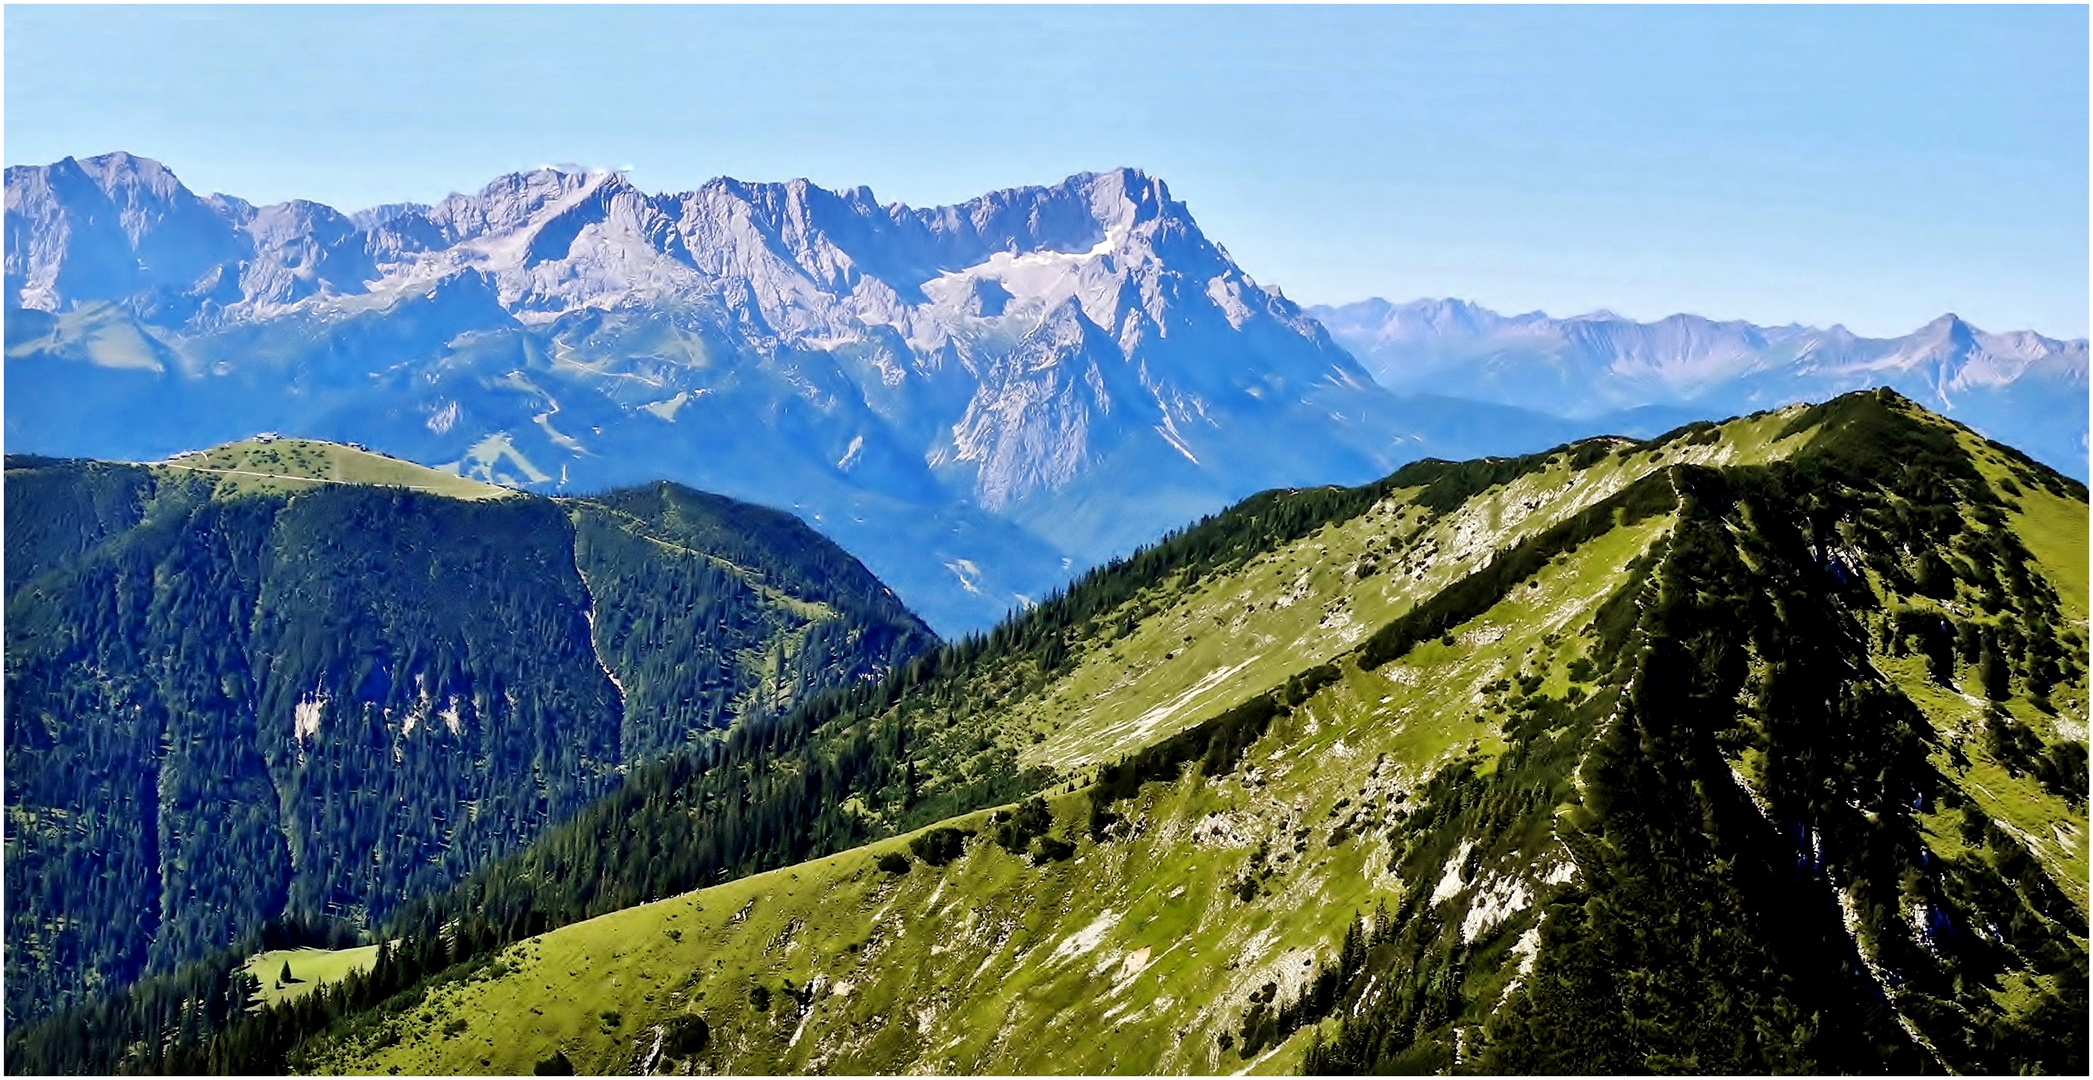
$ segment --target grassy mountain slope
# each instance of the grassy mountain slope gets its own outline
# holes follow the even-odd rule
[[[1022,757],[1064,769],[1089,765],[1157,740],[1354,647],[1383,625],[1513,548],[1671,465],[1759,461],[1800,444],[1799,434],[1775,443],[1783,420],[1771,414],[1730,424],[1720,439],[1697,441],[1695,432],[1627,454],[1628,441],[1594,440],[1561,452],[1452,468],[1422,483],[1395,487],[1367,511],[1252,558],[1224,575],[1166,582],[1122,613],[1122,631],[1103,635],[1084,653],[1083,662],[1041,693],[980,719],[991,730],[1033,728],[1049,736]]]
[[[1369,488],[1267,493],[1107,568],[992,633],[911,664],[881,687],[865,686],[760,727],[740,730],[707,752],[636,771],[619,792],[454,892],[405,913],[397,931],[420,942],[445,937],[450,958],[691,887],[824,855],[1085,776],[1095,765],[1098,729],[1133,722],[1139,732],[1119,735],[1121,752],[1168,735],[1322,661],[1365,634],[1356,619],[1334,635],[1326,627],[1350,590],[1375,619],[1431,595],[1446,582],[1491,560],[1497,549],[1475,538],[1493,528],[1507,541],[1540,535],[1672,463],[1765,451],[1778,420],[1763,418],[1740,425],[1735,443],[1693,435],[1625,457],[1625,440],[1526,458],[1414,465]],[[1211,634],[1203,650],[1180,629],[1206,630],[1220,604],[1255,605],[1270,634]],[[1402,520],[1406,550],[1391,555],[1384,522]],[[1378,558],[1396,568],[1377,581]],[[1364,569],[1371,584],[1352,589]]]
[[[990,841],[986,812],[941,825],[978,831],[961,858],[940,869],[916,858],[904,874],[881,870],[879,856],[909,851],[899,839],[585,922],[511,948],[487,972],[433,992],[415,1011],[370,1022],[342,1048],[299,1062],[314,1071],[521,1071],[560,1049],[580,1068],[620,1070],[654,1053],[659,1026],[688,1010],[707,1016],[713,1042],[703,1062],[721,1071],[1208,1072],[1242,1068],[1243,1056],[1221,1045],[1266,983],[1297,993],[1317,959],[1336,952],[1352,919],[1401,894],[1388,841],[1365,824],[1411,799],[1440,766],[1456,758],[1487,768],[1505,748],[1498,724],[1466,695],[1449,709],[1444,687],[1479,688],[1523,664],[1550,689],[1565,690],[1584,645],[1549,628],[1586,621],[1666,524],[1659,516],[1581,546],[1488,611],[1449,646],[1434,640],[1395,666],[1347,674],[1277,722],[1231,775],[1152,786],[1119,811],[1128,821],[1091,840],[1084,793],[1048,799],[1054,836],[1074,838],[1076,853],[1062,860],[1013,853]],[[1274,1071],[1299,1064],[1298,1039],[1284,1053],[1249,1056]]]
[[[2083,572],[2030,552],[2068,550],[2084,526],[2084,490],[1889,398],[1864,396],[1677,436],[1664,447],[1598,447],[1527,465],[1406,534],[1400,523],[1421,492],[1392,487],[1373,508],[1169,593],[1062,673],[1005,706],[988,698],[986,727],[1042,735],[1025,754],[1069,770],[1100,759],[1092,740],[1146,750],[1087,789],[1049,797],[1045,822],[960,820],[963,855],[939,869],[890,842],[585,922],[527,942],[403,1009],[362,1014],[294,1060],[321,1069],[514,1070],[558,1052],[584,1067],[753,1071],[1407,1069],[1470,1064],[1518,1071],[2072,1068],[2083,1059],[2084,883],[2084,665]],[[1416,564],[1488,529],[1492,542],[1368,634],[1345,629],[1335,596],[1313,608],[1321,634],[1273,633],[1251,605],[1289,619],[1323,568],[1354,605],[1373,539]],[[1194,669],[1254,673],[1232,694],[1220,680],[1068,693],[1094,655],[1164,673],[1186,651]],[[1937,607],[1968,654],[1947,671],[1918,656]],[[1990,712],[1933,719],[1927,701],[1983,685]],[[1229,642],[1303,647],[1261,680]],[[1261,713],[1238,762],[1213,732]],[[1230,600],[1240,619],[1201,655],[1198,627],[1228,622]],[[1052,734],[1021,719],[1060,716]]]
[[[815,691],[879,674],[935,639],[854,559],[787,515],[665,485],[582,500],[522,497],[345,447],[283,440],[228,446],[155,467],[10,457],[7,472],[7,1004],[10,1027],[133,981],[275,938],[365,934],[407,899],[447,885],[493,856],[520,846],[617,784],[623,767],[695,742],[743,717],[783,710]]]
[[[186,1067],[421,1072],[522,1071],[542,1064],[608,1072],[939,1071],[2083,1071],[2085,1065],[2086,665],[2084,488],[1886,394],[1863,394],[1637,443],[1601,440],[1518,461],[1417,465],[1371,488],[1266,494],[1091,577],[992,634],[630,777],[620,790],[528,848],[395,921],[403,945],[357,975],[178,1058]]]

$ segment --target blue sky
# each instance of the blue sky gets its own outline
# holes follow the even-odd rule
[[[1455,295],[1499,308],[1567,314],[1602,307],[1647,319],[1682,310],[1766,322],[1845,323],[1860,333],[1900,334],[1949,309],[1984,327],[2083,337],[2088,323],[2088,25],[2085,7],[2005,8],[605,8],[8,8],[5,12],[5,161],[23,165],[122,148],[164,161],[197,191],[222,190],[260,202],[305,196],[346,209],[475,189],[499,173],[555,161],[625,168],[648,190],[686,190],[715,175],[870,185],[880,198],[924,205],[1126,163],[1161,175],[1251,274],[1306,302]]]

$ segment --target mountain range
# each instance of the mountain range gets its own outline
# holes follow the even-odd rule
[[[473,194],[346,213],[306,200],[259,207],[229,195],[195,195],[159,162],[119,153],[6,171],[7,445],[38,453],[146,461],[267,431],[358,443],[465,476],[554,494],[666,479],[794,511],[842,543],[944,633],[978,631],[1090,567],[1263,487],[1365,482],[1410,459],[1522,453],[1597,432],[1645,436],[1684,422],[1885,382],[2083,477],[2087,347],[2028,335],[1983,335],[1951,319],[1898,341],[1680,317],[1647,326],[1609,317],[1500,316],[1457,300],[1304,309],[1243,271],[1159,179],[1125,168],[923,210],[877,200],[869,190],[717,179],[692,192],[649,195],[617,173],[559,167],[503,176]]]
[[[548,490],[587,490],[663,477],[795,510],[856,552],[937,626],[978,629],[1089,565],[1263,486],[1372,478],[1398,458],[1397,435],[1432,430],[1431,410],[1394,401],[1296,305],[1242,272],[1157,179],[1124,168],[924,211],[876,201],[869,190],[716,180],[693,192],[650,196],[616,173],[547,169],[499,178],[477,194],[348,214],[305,201],[258,208],[230,196],[195,196],[157,162],[116,154],[7,171],[8,445],[47,453],[147,459],[269,430],[356,442],[484,480]]]
[[[1400,393],[1432,393],[1517,406],[1640,434],[1639,429],[1835,397],[1851,390],[1883,385],[2015,446],[2076,478],[2087,478],[2088,342],[2047,338],[2033,332],[1985,333],[1949,313],[1899,338],[1861,338],[1843,327],[1763,326],[1681,314],[1645,324],[1602,311],[1561,320],[1538,312],[1506,316],[1465,300],[1431,299],[1399,304],[1376,300],[1308,310],[1383,386]]]

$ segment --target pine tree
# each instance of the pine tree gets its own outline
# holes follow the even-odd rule
[[[2005,657],[1999,646],[1995,635],[1985,634],[1979,669],[1979,680],[1987,697],[1994,701],[2001,701],[2011,696],[2010,671]]]

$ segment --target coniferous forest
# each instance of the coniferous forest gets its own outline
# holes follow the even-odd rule
[[[365,941],[399,909],[532,840],[618,786],[628,769],[707,742],[737,722],[778,714],[821,690],[879,676],[935,643],[935,636],[854,559],[791,516],[664,484],[586,499],[507,498],[469,502],[393,488],[327,485],[292,493],[217,496],[209,483],[144,467],[10,458],[7,467],[7,1014],[10,1031],[66,1006],[114,994],[142,976],[168,976],[273,942]]]

